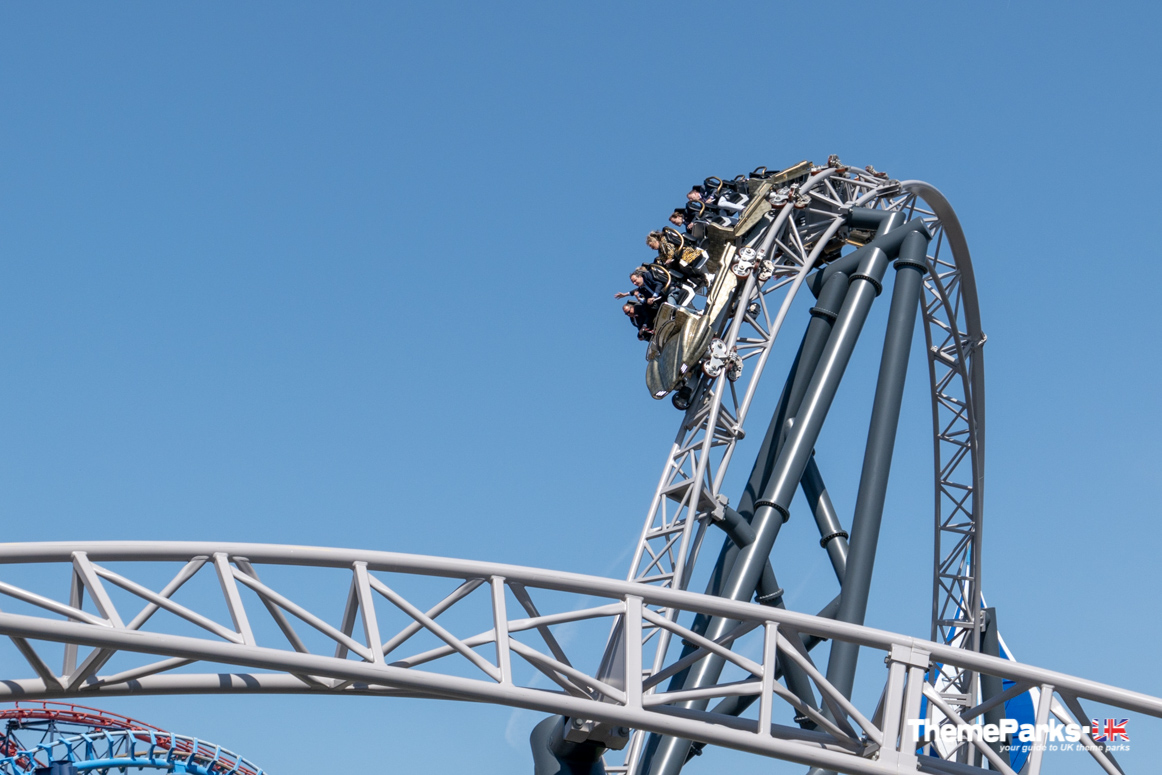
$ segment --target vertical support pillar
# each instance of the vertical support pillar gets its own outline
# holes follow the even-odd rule
[[[778,624],[773,622],[766,622],[764,632],[762,686],[760,694],[760,706],[758,726],[758,734],[763,737],[769,736],[771,732],[773,697],[777,659],[776,651]]]
[[[923,690],[926,683],[930,667],[930,654],[913,648],[913,661],[909,664],[908,675],[908,681],[903,712],[903,719],[906,726],[910,720],[922,720]],[[908,750],[913,758],[917,758],[919,746],[912,741],[910,733],[907,742]],[[901,745],[901,751],[905,750],[903,739]]]
[[[983,611],[983,626],[981,651],[989,656],[1000,657],[999,634],[995,608],[988,608]],[[982,701],[987,701],[1003,692],[1003,682],[1001,678],[980,673],[981,695]],[[1005,713],[1005,705],[1002,703],[984,713],[984,721],[989,724],[1000,725]],[[1001,739],[988,744],[993,751],[1006,761],[1010,759],[1009,754],[1001,748],[1010,742],[1007,735]]]
[[[893,766],[898,763],[899,748],[897,741],[901,734],[902,721],[901,720],[907,674],[907,658],[911,648],[894,645],[886,660],[888,668],[888,679],[884,694],[884,703],[882,721],[883,740],[879,758],[882,763]],[[905,739],[907,735],[906,729],[904,735]]]
[[[896,767],[899,772],[910,772],[915,770],[917,765],[917,744],[913,737],[916,726],[908,722],[918,720],[924,682],[929,663],[929,652],[902,645],[895,644],[886,659],[889,670],[889,678],[885,692],[882,728],[883,742],[879,760],[882,764]]]
[[[82,609],[84,598],[84,584],[78,572],[74,569],[70,574],[70,606],[77,609]],[[66,643],[64,649],[62,675],[67,678],[76,670],[78,648],[75,643]]]
[[[1043,735],[1043,730],[1048,723],[1048,719],[1051,708],[1054,689],[1053,685],[1042,685],[1040,689],[1039,703],[1036,712],[1036,732],[1026,771],[1030,775],[1039,775],[1046,745],[1048,740],[1047,731]],[[1079,722],[1084,723],[1084,719],[1079,719]]]
[[[919,232],[905,236],[896,265],[896,277],[856,504],[852,522],[852,533],[837,620],[862,625],[864,621],[896,435],[911,344],[919,302],[928,240]],[[858,644],[838,641],[832,645],[826,679],[850,699],[858,655]]]
[[[641,597],[630,595],[625,600],[625,659],[624,687],[627,708],[641,709],[642,705],[642,615],[643,601]]]
[[[492,576],[490,580],[497,665],[501,676],[501,684],[512,684],[511,669],[511,661],[505,593],[506,587],[504,576]]]

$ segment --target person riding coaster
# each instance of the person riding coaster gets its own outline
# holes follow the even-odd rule
[[[664,284],[663,297],[668,303],[678,306],[690,306],[701,288],[706,284],[705,278],[698,272],[684,269],[681,265],[672,261],[666,265],[656,262],[643,267],[654,276],[662,280]]]
[[[647,234],[647,245],[658,253],[657,261],[644,269],[663,283],[663,301],[656,304],[647,356],[646,384],[652,396],[659,399],[676,390],[675,407],[686,409],[702,378],[715,378],[699,366],[725,321],[748,272],[756,270],[764,283],[775,267],[771,260],[755,255],[756,227],[774,217],[769,195],[780,187],[804,181],[811,172],[813,163],[804,161],[778,172],[759,168],[749,175],[740,175],[729,181],[711,176],[688,192],[684,218],[675,211],[670,223],[687,227],[688,236],[670,227]],[[703,289],[707,301],[696,309],[691,303]],[[726,371],[729,379],[736,379],[734,368]],[[736,257],[745,259],[734,267]],[[719,203],[724,200],[728,206],[724,210]]]
[[[747,239],[756,240],[754,229],[770,217],[772,208],[767,196],[774,188],[809,174],[812,163],[802,162],[778,173],[763,172],[764,177],[740,177],[726,183],[717,178],[708,178],[700,188],[696,186],[688,197],[690,204],[705,221],[705,235],[696,251],[699,259],[689,262],[705,280],[706,301],[701,310],[666,302],[660,305],[647,355],[646,384],[651,395],[658,400],[676,390],[675,407],[684,408],[695,394],[699,380],[706,378],[699,365],[731,310],[737,291],[745,281],[730,268],[741,252],[754,249]],[[669,229],[664,233],[651,232],[648,244],[659,252],[659,262],[665,262],[664,256],[673,256],[666,268],[684,266],[678,256],[680,248],[688,246],[688,241],[675,230]],[[743,196],[748,197],[745,206],[731,217],[719,216],[708,217],[711,211],[717,212],[715,201],[723,196],[736,201]]]
[[[657,263],[664,267],[672,274],[683,280],[689,280],[697,285],[706,282],[698,266],[706,253],[689,243],[686,237],[673,228],[667,227],[660,232],[652,231],[646,237],[647,246],[658,252]]]
[[[640,266],[630,274],[630,281],[635,287],[634,291],[616,293],[614,299],[625,298],[632,295],[641,302],[654,306],[665,298],[671,282],[669,275],[663,267],[649,266]]]
[[[652,327],[657,314],[657,307],[634,301],[628,301],[623,306],[623,312],[638,330],[638,340],[648,341],[655,332]]]
[[[637,287],[633,291],[614,294],[617,300],[631,295],[644,303],[656,308],[659,302],[664,301],[677,305],[688,305],[697,293],[697,287],[693,282],[676,275],[660,264],[655,263],[639,267],[631,273],[630,280]]]

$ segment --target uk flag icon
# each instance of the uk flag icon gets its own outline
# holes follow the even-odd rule
[[[1094,742],[1101,743],[1110,743],[1123,741],[1128,743],[1130,739],[1126,729],[1129,719],[1091,719],[1091,732]]]

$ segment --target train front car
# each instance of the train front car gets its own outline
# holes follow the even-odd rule
[[[783,171],[768,172],[764,167],[726,182],[710,177],[702,188],[706,196],[680,240],[690,245],[697,255],[691,267],[705,282],[690,289],[685,299],[662,302],[654,326],[655,331],[647,352],[646,384],[651,395],[658,400],[675,391],[674,405],[685,410],[706,377],[712,379],[725,370],[730,377],[737,369],[732,352],[715,350],[736,311],[737,298],[749,275],[754,271],[760,284],[770,278],[774,268],[765,239],[779,209],[806,201],[798,195],[798,186],[807,180],[815,167],[805,160]]]

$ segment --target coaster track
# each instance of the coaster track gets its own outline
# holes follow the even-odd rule
[[[71,704],[26,700],[0,710],[0,721],[5,722],[5,730],[0,739],[0,772],[4,775],[73,775],[78,772],[127,773],[129,769],[200,773],[204,775],[261,775],[264,771],[243,758],[215,744],[183,735],[176,735],[149,724],[104,710]]]
[[[878,237],[905,224],[922,224],[928,238],[923,258],[924,281],[920,301],[930,378],[934,447],[934,553],[931,639],[975,652],[981,650],[981,554],[985,423],[983,342],[974,276],[966,239],[955,213],[941,192],[921,181],[896,181],[877,171],[845,167],[833,156],[826,167],[815,167],[791,185],[770,192],[771,209],[749,231],[736,237],[735,272],[741,274],[738,255],[747,245],[774,263],[768,280],[750,272],[733,305],[734,314],[725,316],[715,333],[745,366],[737,380],[698,374],[692,386],[693,399],[668,454],[631,563],[629,581],[686,590],[710,528],[730,526],[723,514],[731,500],[722,488],[763,373],[797,294],[806,287],[818,297],[813,316],[824,306],[822,284],[841,270],[856,278],[854,258],[835,251],[837,241],[851,244],[855,220],[878,225]],[[782,423],[795,417],[795,383],[804,367],[797,356],[748,485],[731,517],[753,523],[761,491],[778,459]],[[813,454],[795,476],[815,510],[822,541],[843,586],[849,534],[841,528]],[[945,701],[964,710],[979,691],[976,675],[946,666],[934,684]],[[644,638],[652,641],[651,664],[655,670],[671,659],[671,634],[663,628],[647,627]],[[710,576],[709,594],[721,594],[730,566],[729,537]],[[647,740],[639,731],[620,771],[638,773]],[[866,578],[850,594],[849,609],[866,605],[871,560],[865,562]],[[884,446],[874,449],[870,434],[865,469],[884,457]],[[769,587],[754,594],[778,598],[780,592],[768,565]],[[683,756],[676,754],[656,772],[675,773]],[[875,559],[875,535],[864,539],[863,556]],[[775,506],[788,519],[790,503]],[[825,609],[822,614],[845,616],[843,611]],[[613,649],[621,635],[615,631],[610,640]],[[674,612],[657,611],[672,622]],[[883,287],[873,278],[877,297]],[[799,357],[812,333],[809,327]],[[891,441],[885,453],[890,467]]]
[[[277,545],[168,542],[0,543],[0,593],[9,600],[0,614],[0,633],[15,646],[4,654],[0,701],[129,695],[278,693],[376,695],[485,702],[586,719],[586,734],[616,747],[627,743],[630,728],[676,736],[847,773],[929,772],[966,773],[983,769],[917,753],[904,735],[904,719],[917,718],[922,698],[942,702],[925,677],[940,664],[1013,681],[1018,690],[1041,689],[1041,714],[1051,713],[1054,698],[1078,718],[1087,718],[1081,702],[1094,702],[1162,718],[1161,699],[941,644],[757,604],[642,584],[519,566],[382,552]],[[677,663],[651,670],[640,635],[648,627],[660,627],[696,645],[686,664],[716,653],[732,666],[716,685],[694,691],[702,699],[753,696],[759,708],[757,720],[674,707],[691,693],[658,691],[663,682],[687,665]],[[877,707],[860,709],[831,684],[811,660],[808,648],[821,638],[884,652],[884,695]],[[563,627],[592,621],[622,624],[626,632],[617,672],[598,676],[591,644],[559,637]],[[724,616],[737,623],[726,638],[713,642],[655,612],[664,608],[688,616]],[[804,670],[829,712],[808,708],[778,681],[780,668],[790,662]],[[321,607],[307,601],[338,578],[345,580],[347,601]],[[777,719],[805,712],[819,725],[814,731],[779,723]],[[51,643],[66,644],[61,671],[49,667]],[[1117,772],[1113,758],[1098,746],[1090,753],[1107,772]],[[263,579],[292,572],[295,592]],[[977,718],[992,704],[959,712],[963,719]],[[211,665],[235,666],[233,671],[196,670]],[[63,600],[46,592],[69,589]]]

